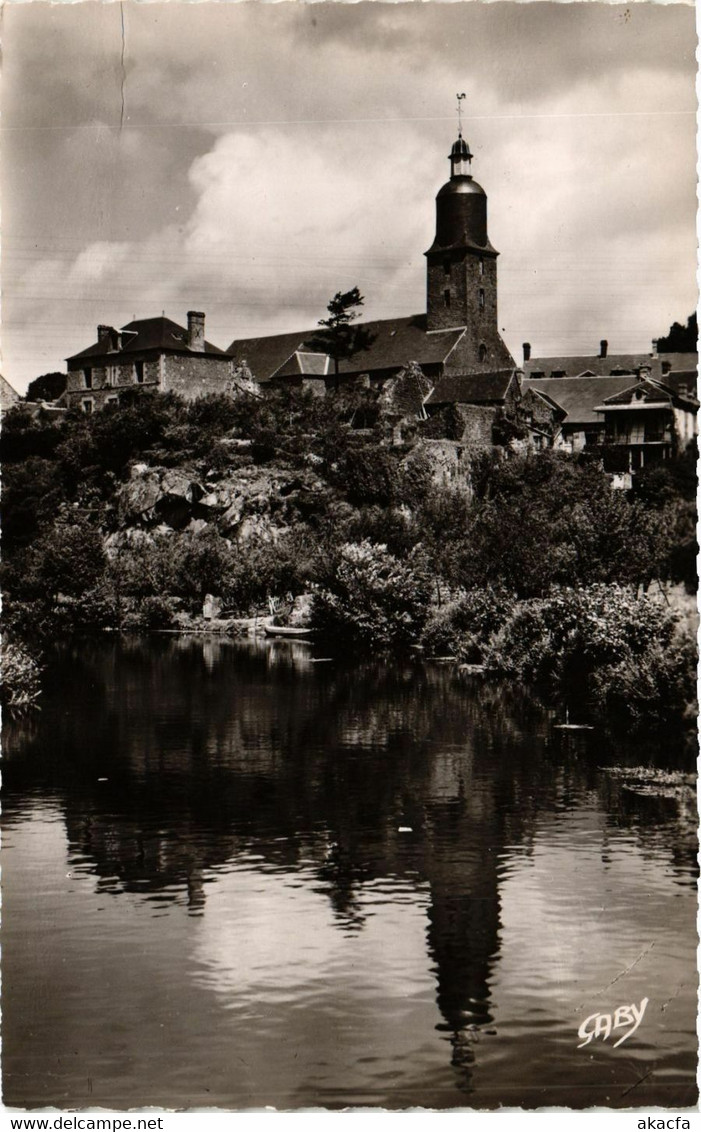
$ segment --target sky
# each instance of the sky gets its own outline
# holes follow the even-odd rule
[[[448,152],[457,132],[456,94],[464,92],[463,131],[474,153],[473,174],[489,195],[489,239],[499,251],[499,325],[515,358],[528,340],[535,355],[595,352],[606,337],[610,352],[641,350],[696,308],[696,179],[695,12],[689,4],[532,2],[381,3],[301,2],[37,3],[2,5],[3,80],[2,269],[2,373],[21,393],[38,374],[65,369],[64,359],[95,342],[98,322],[118,326],[162,313],[184,325],[189,308],[206,312],[206,337],[222,349],[238,338],[314,327],[334,292],[360,286],[368,319],[425,312],[425,259],[435,228],[435,194],[449,176]]]

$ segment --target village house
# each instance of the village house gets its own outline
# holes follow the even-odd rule
[[[569,452],[588,450],[609,444],[615,432],[617,445],[629,444],[632,450],[624,457],[620,450],[616,457],[609,455],[605,461],[615,472],[640,470],[644,461],[642,450],[632,453],[640,447],[633,438],[639,433],[628,428],[617,430],[606,416],[604,406],[626,399],[629,391],[639,388],[639,383],[651,382],[656,389],[668,388],[687,407],[671,421],[668,442],[660,446],[658,457],[650,455],[648,460],[669,458],[670,453],[681,451],[695,435],[697,360],[697,353],[658,353],[655,341],[651,354],[627,354],[609,355],[606,340],[601,341],[599,355],[530,358],[530,344],[524,343],[524,371],[523,392],[535,395],[558,411],[559,421],[553,436],[553,446]]]
[[[208,393],[225,392],[231,380],[233,370],[230,355],[205,340],[205,315],[200,312],[189,311],[187,330],[164,316],[132,321],[119,330],[103,324],[97,328],[97,342],[67,360],[67,387],[62,399],[69,408],[79,408],[89,413],[119,399],[120,394],[129,389],[141,387],[162,392],[173,391],[189,400]]]
[[[698,404],[696,397],[686,391],[680,393],[670,385],[646,377],[627,388],[604,399],[596,408],[604,423],[604,443],[612,448],[604,465],[609,471],[621,474],[632,474],[652,465],[668,460],[681,453],[695,436]]]

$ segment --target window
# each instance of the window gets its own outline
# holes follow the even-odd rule
[[[451,271],[451,263],[450,259],[445,259],[443,265],[444,276],[450,277]]]
[[[92,368],[88,367],[83,369],[84,385],[86,389],[92,389]]]
[[[82,401],[82,407],[83,411],[87,414],[92,414],[94,405],[93,399],[86,399]]]
[[[478,272],[480,276],[484,275],[484,258],[480,256],[478,264]]]
[[[487,348],[485,344],[481,343],[479,347],[478,353],[479,361],[484,362],[487,357]]]
[[[446,289],[443,294],[444,304],[445,308],[450,308],[451,302],[450,290]]]
[[[484,311],[485,305],[485,294],[484,289],[479,289],[479,309]]]
[[[143,361],[139,361],[134,364],[134,378],[137,383],[143,383],[144,379],[144,365]]]

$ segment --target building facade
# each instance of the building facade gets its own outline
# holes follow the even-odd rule
[[[233,371],[230,355],[205,340],[205,314],[191,311],[188,315],[187,329],[164,317],[132,321],[119,330],[105,324],[97,327],[97,342],[67,360],[68,373],[66,389],[62,399],[69,408],[78,408],[90,413],[118,400],[125,391],[138,388],[175,392],[189,400],[210,393],[222,393],[229,387]]]

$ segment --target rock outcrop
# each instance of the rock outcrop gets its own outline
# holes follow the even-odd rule
[[[324,507],[332,492],[312,471],[291,471],[272,466],[245,466],[201,482],[193,470],[185,468],[174,469],[137,464],[132,468],[131,477],[119,490],[117,504],[120,527],[147,530],[162,527],[173,530],[202,530],[212,523],[223,536],[241,541],[252,539],[275,541],[282,531]]]

